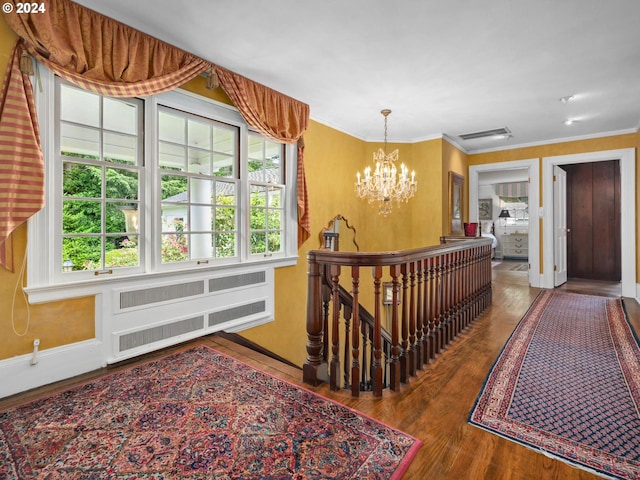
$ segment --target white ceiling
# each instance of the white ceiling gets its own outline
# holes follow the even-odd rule
[[[469,153],[567,139],[636,131],[640,123],[640,0],[334,0],[312,1],[290,0],[190,0],[186,2],[162,0],[79,0],[84,5],[249,78],[309,104],[313,119],[367,141],[383,139],[382,107],[392,109],[388,122],[389,141],[413,142],[445,135]],[[463,141],[457,135],[503,127],[509,128],[513,138]],[[575,100],[565,104],[558,99],[575,94]],[[574,125],[564,126],[563,120],[576,118]]]

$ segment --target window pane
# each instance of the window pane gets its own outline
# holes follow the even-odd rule
[[[161,260],[163,263],[183,261],[187,260],[188,258],[187,236],[183,234],[163,234],[161,241],[162,247],[161,256]]]
[[[113,212],[114,217],[117,217],[119,223],[124,219],[124,229],[108,230],[111,233],[118,231],[126,232],[128,234],[139,232],[139,223],[140,221],[138,207],[136,204],[121,204],[118,203],[114,204],[108,204],[107,208],[108,212]]]
[[[235,157],[230,155],[218,153],[214,153],[213,175],[219,177],[223,177],[236,178],[235,171]]]
[[[162,110],[160,110],[158,118],[159,126],[159,139],[162,141],[166,141],[186,145],[186,119],[182,116],[175,115]]]
[[[191,228],[188,230],[195,232],[210,231],[211,226],[212,210],[212,206],[204,206],[192,205],[190,209],[191,218],[190,220],[191,224]]]
[[[271,230],[280,229],[282,225],[282,212],[279,210],[268,210],[268,228]]]
[[[274,142],[266,142],[265,163],[265,181],[273,183],[282,183],[282,171],[281,167],[282,163],[282,145]]]
[[[62,229],[63,233],[100,233],[102,230],[102,220],[101,201],[96,201],[63,200],[63,216]]]
[[[123,133],[130,135],[137,135],[138,127],[138,112],[136,103],[104,97],[103,102],[103,128],[105,129]]]
[[[214,175],[219,176],[223,176],[236,178],[237,139],[236,136],[236,131],[223,128],[218,128],[214,127],[214,144],[213,148],[214,154]]]
[[[191,255],[191,259],[212,258],[212,245],[213,243],[211,234],[190,234],[191,242],[190,247]]]
[[[264,140],[260,136],[256,135],[250,135],[248,141],[248,152],[249,160],[257,160],[261,161],[264,157]]]
[[[105,180],[106,188],[106,198],[115,199],[123,199],[138,200],[138,172],[135,170],[131,170],[115,168],[106,168],[106,176]]]
[[[200,178],[191,178],[191,202],[194,203],[207,204],[211,204],[212,200],[213,185],[213,181],[211,180]]]
[[[102,170],[100,167],[74,163],[65,161],[63,169],[63,195],[70,197],[100,198],[102,195]]]
[[[125,164],[130,164],[135,165],[138,159],[137,150],[137,138],[133,136],[104,132],[104,137],[103,150],[104,160],[116,163]]]
[[[211,174],[211,153],[208,151],[191,148],[189,148],[189,157],[188,161],[189,167],[189,172],[199,174]]]
[[[276,232],[270,232],[268,235],[268,251],[272,253],[281,251],[281,242],[282,234],[281,230]]]
[[[100,96],[84,90],[61,84],[60,89],[61,96],[60,103],[60,110],[61,120],[96,127],[100,127]]]
[[[114,249],[108,250],[105,254],[105,268],[124,267],[133,267],[139,265],[139,240],[138,236],[129,236],[127,237],[118,237],[112,240],[108,238],[107,241],[116,245]]]
[[[195,120],[189,119],[188,122],[188,128],[189,146],[210,150],[211,148],[211,135],[212,129],[210,124],[203,123]]]
[[[220,258],[232,257],[236,256],[236,235],[233,233],[219,233],[215,235],[215,257]]]
[[[282,188],[280,188],[272,187],[269,191],[269,207],[276,208],[278,208],[282,206]]]
[[[102,268],[102,250],[100,237],[64,237],[62,243],[62,252],[63,270],[65,267],[64,262],[69,260],[68,265],[73,271],[80,270],[94,270]]]
[[[105,225],[106,233],[119,233],[125,235],[139,232],[139,214],[137,205],[117,203],[108,202],[106,205],[106,214]]]
[[[183,176],[173,175],[162,175],[161,180],[162,199],[171,202],[176,202],[183,203],[187,201],[187,178]]]
[[[184,232],[187,228],[186,206],[164,205],[163,203],[162,210],[162,228],[163,232]]]
[[[251,241],[250,250],[252,254],[262,253],[266,253],[266,233],[262,232],[251,232]]]
[[[185,147],[161,142],[159,144],[159,164],[161,168],[182,171],[186,171],[186,154]]]
[[[219,205],[232,205],[236,204],[236,184],[233,182],[216,181],[216,198],[215,203]]]
[[[215,224],[213,230],[220,231],[232,231],[236,229],[236,208],[232,207],[217,207],[215,210]]]
[[[60,134],[60,153],[67,156],[94,159],[100,159],[100,135],[99,131],[94,129],[80,126],[62,123]]]

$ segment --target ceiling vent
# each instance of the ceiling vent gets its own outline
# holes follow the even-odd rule
[[[499,128],[490,130],[482,131],[471,133],[457,135],[463,140],[470,140],[488,137],[505,136],[510,136],[511,134],[510,130],[506,127]]]

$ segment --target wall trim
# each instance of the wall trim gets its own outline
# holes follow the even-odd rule
[[[38,352],[38,361],[36,365],[30,365],[32,354],[22,355],[0,361],[0,378],[9,379],[0,383],[0,399],[9,396],[102,368],[107,365],[102,361],[102,342],[94,339],[44,350]]]

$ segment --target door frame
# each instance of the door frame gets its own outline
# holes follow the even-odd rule
[[[543,267],[542,288],[554,288],[554,280],[553,269],[554,263],[553,212],[554,208],[553,181],[553,166],[566,164],[585,163],[615,160],[620,161],[621,209],[621,293],[623,297],[637,298],[636,289],[636,229],[635,214],[636,210],[635,201],[636,196],[635,153],[635,148],[601,151],[578,154],[542,157],[543,207],[543,245],[550,248],[543,248]]]
[[[530,287],[541,287],[540,264],[540,248],[539,244],[540,234],[539,209],[540,201],[540,163],[539,158],[528,159],[469,166],[469,222],[478,222],[479,175],[479,173],[484,172],[528,168],[529,182],[529,196],[528,205],[529,211],[528,257],[529,268],[528,279]]]

